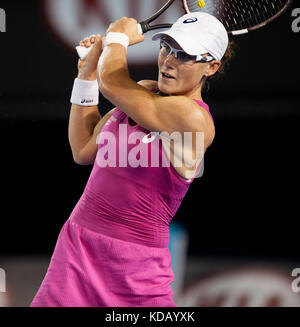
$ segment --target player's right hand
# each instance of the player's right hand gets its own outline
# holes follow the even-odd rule
[[[97,67],[100,56],[102,52],[102,37],[99,33],[98,35],[92,35],[80,41],[79,45],[88,48],[94,45],[85,60],[80,60],[79,58],[78,65],[78,78],[84,80],[96,80],[97,78]]]

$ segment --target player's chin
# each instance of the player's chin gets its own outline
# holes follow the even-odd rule
[[[176,88],[175,85],[171,85],[171,83],[167,83],[160,79],[158,81],[158,86],[159,90],[165,94],[174,94],[172,93],[176,92]]]

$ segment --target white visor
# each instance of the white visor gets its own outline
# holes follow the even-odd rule
[[[153,35],[152,40],[160,39],[164,36],[168,36],[175,40],[186,53],[197,56],[208,53],[217,60],[221,60],[223,57],[227,49],[229,40],[227,31],[223,25],[218,19],[211,15],[206,13],[195,12],[195,13],[186,14],[177,20],[170,29],[163,32],[160,32]]]

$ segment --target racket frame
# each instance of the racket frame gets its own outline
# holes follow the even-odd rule
[[[150,25],[151,21],[152,22],[168,9],[176,0],[168,0],[164,6],[160,8],[157,12],[147,19],[143,21],[138,24],[139,33],[142,34],[147,32],[151,30],[167,28],[171,28],[172,24],[164,24]],[[291,4],[294,0],[286,0],[285,6],[273,16],[261,23],[251,27],[239,30],[227,30],[228,34],[235,35],[233,36],[245,34],[249,32],[260,28],[266,25],[278,17],[286,11],[286,10]],[[86,57],[91,48],[86,48],[78,46],[76,47],[78,54],[83,61]],[[184,11],[188,14],[193,12],[190,11],[186,0],[180,0],[182,3]],[[140,30],[139,25],[141,28]]]
[[[177,0],[169,0],[164,6],[160,8],[157,12],[147,19],[141,22],[140,23],[143,33],[145,33],[151,30],[159,29],[164,28],[169,28],[173,25],[171,24],[162,24],[152,25],[151,27],[150,23],[160,16],[163,13]]]
[[[228,34],[235,35],[240,35],[248,33],[250,31],[252,31],[260,28],[265,26],[269,23],[274,20],[278,17],[285,12],[285,11],[291,4],[293,0],[286,0],[286,3],[284,7],[273,16],[261,23],[254,26],[239,30],[227,30]],[[184,10],[188,13],[192,13],[189,9],[188,5],[186,0],[181,0],[183,3]]]

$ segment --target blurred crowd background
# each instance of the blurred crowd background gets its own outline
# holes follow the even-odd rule
[[[204,175],[193,183],[171,225],[170,232],[170,247],[175,275],[174,292],[179,306],[300,306],[300,296],[292,285],[292,270],[300,266],[299,247],[299,142],[300,104],[299,81],[300,76],[299,51],[300,34],[292,31],[294,3],[279,19],[259,30],[234,38],[237,48],[236,55],[224,77],[211,82],[209,91],[203,98],[210,106],[216,124],[216,139],[206,155]],[[72,85],[77,73],[77,56],[74,48],[80,39],[94,33],[103,33],[110,22],[123,16],[133,17],[139,20],[147,18],[163,1],[131,0],[41,0],[17,2],[1,1],[0,7],[6,12],[6,33],[0,33],[0,107],[1,161],[0,266],[2,279],[0,287],[0,306],[28,306],[38,288],[45,273],[60,230],[82,193],[93,166],[79,166],[74,163],[68,141],[68,120]],[[143,44],[129,49],[129,67],[133,80],[157,79],[156,59],[160,44],[152,41],[150,32]],[[180,6],[175,6],[162,20],[173,21],[182,14]],[[104,114],[114,106],[100,96],[100,113]]]

